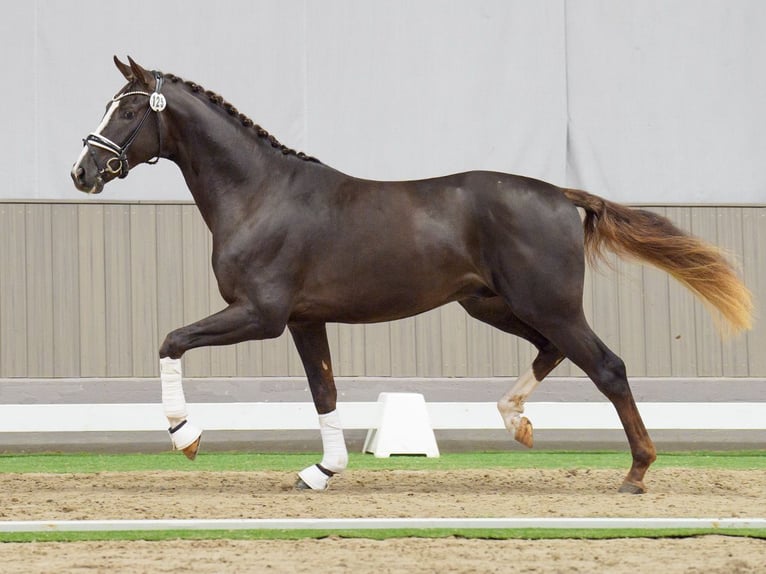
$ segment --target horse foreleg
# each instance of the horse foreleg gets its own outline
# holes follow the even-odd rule
[[[274,322],[267,322],[244,305],[233,304],[220,312],[189,325],[175,330],[168,334],[159,351],[163,406],[170,425],[169,431],[174,449],[181,450],[192,461],[198,453],[202,430],[189,422],[182,383],[181,357],[187,350],[203,346],[231,344],[253,339],[260,339],[278,336],[284,328],[284,323]]]
[[[162,400],[165,413],[169,423],[169,431],[173,448],[181,451],[191,460],[195,459],[198,451],[202,432],[199,428],[188,422],[188,417],[185,398],[183,390],[181,360],[165,357],[160,359],[160,371],[162,390]]]
[[[290,326],[290,331],[305,369],[318,417],[323,450],[323,457],[320,463],[312,465],[299,472],[296,488],[322,490],[327,488],[330,478],[345,469],[348,463],[348,455],[340,419],[336,410],[337,394],[332,369],[330,354],[325,324],[313,325]]]

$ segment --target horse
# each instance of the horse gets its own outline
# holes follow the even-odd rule
[[[159,350],[162,400],[173,446],[192,460],[198,452],[202,430],[188,421],[179,360],[188,349],[278,337],[288,328],[302,361],[319,421],[323,452],[321,461],[298,472],[296,488],[325,490],[331,477],[347,469],[348,457],[341,422],[336,411],[337,395],[326,331],[326,323],[374,323],[410,317],[456,300],[473,318],[533,343],[538,355],[497,403],[506,428],[522,445],[533,446],[533,428],[523,413],[526,398],[565,357],[581,368],[615,407],[626,435],[633,460],[618,492],[645,493],[644,478],[657,453],[632,396],[624,362],[599,339],[586,320],[582,305],[585,264],[597,262],[608,251],[664,270],[691,290],[734,332],[751,328],[752,296],[721,251],[675,226],[669,219],[649,211],[625,206],[577,189],[561,188],[538,179],[490,171],[473,171],[414,181],[371,181],[350,176],[286,146],[214,92],[170,74],[147,70],[129,57],[127,65],[114,56],[114,63],[127,82],[111,100],[96,131],[89,134],[70,173],[77,190],[98,194],[110,180],[126,177],[133,166],[165,159],[176,163],[213,238],[212,265],[225,309],[168,333]]]

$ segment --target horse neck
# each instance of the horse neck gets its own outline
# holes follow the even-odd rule
[[[214,107],[192,97],[186,98],[185,109],[177,110],[172,125],[167,126],[173,142],[167,156],[179,166],[197,206],[209,229],[215,234],[223,225],[239,220],[246,204],[250,204],[260,195],[267,191],[262,184],[268,174],[270,180],[280,169],[280,163],[285,161],[247,127]]]

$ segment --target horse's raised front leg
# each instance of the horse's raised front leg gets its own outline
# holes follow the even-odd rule
[[[296,488],[319,490],[326,490],[330,478],[345,469],[348,463],[348,455],[341,424],[336,408],[337,394],[332,369],[330,354],[325,325],[291,325],[289,328],[306,372],[315,407],[318,414],[323,450],[323,457],[320,463],[307,467],[299,473]]]
[[[162,390],[162,399],[164,411],[169,423],[168,429],[174,450],[181,450],[189,460],[194,460],[198,452],[201,439],[202,430],[188,421],[188,417],[182,381],[181,359],[175,359],[163,356],[160,360],[160,374]]]
[[[163,407],[170,426],[169,431],[174,449],[180,450],[192,461],[198,453],[202,430],[188,421],[188,417],[182,381],[181,357],[187,350],[198,347],[232,344],[248,340],[269,338],[278,336],[284,330],[284,323],[274,322],[266,324],[260,316],[252,312],[246,305],[233,304],[222,311],[187,326],[175,330],[168,334],[159,351]]]

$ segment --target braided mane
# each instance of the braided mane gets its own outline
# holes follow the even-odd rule
[[[248,117],[241,113],[221,96],[195,83],[181,78],[172,74],[164,74],[165,79],[174,83],[180,82],[187,86],[192,92],[202,94],[207,97],[209,101],[217,105],[226,111],[230,115],[237,118],[243,126],[254,129],[258,136],[267,140],[273,148],[279,149],[283,155],[293,155],[302,160],[317,163],[321,163],[319,160],[302,152],[289,148],[278,141],[276,137],[271,134],[259,125],[255,123]]]

